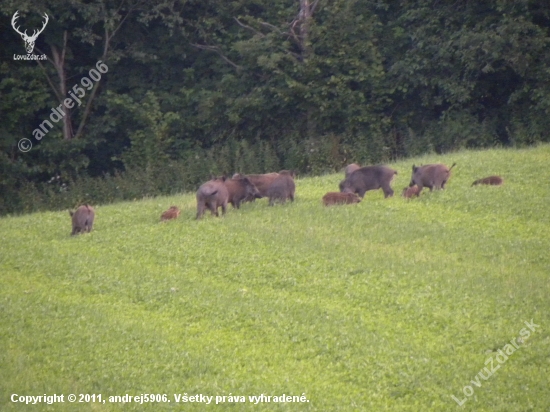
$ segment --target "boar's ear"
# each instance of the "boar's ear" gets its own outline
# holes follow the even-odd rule
[[[223,174],[221,178],[222,181],[225,182],[227,178],[225,174]]]

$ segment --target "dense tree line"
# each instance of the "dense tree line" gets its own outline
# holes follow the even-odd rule
[[[0,6],[2,47],[0,65],[0,213],[49,207],[67,207],[83,201],[101,202],[192,189],[210,173],[257,172],[286,168],[313,174],[336,169],[349,162],[376,163],[429,151],[441,152],[466,147],[527,144],[550,140],[550,13],[544,2],[533,0],[498,0],[487,2],[460,0],[166,0],[154,3],[141,0],[44,1],[6,0]],[[47,60],[18,60],[13,56],[26,54],[23,41],[10,24],[17,10],[20,30],[39,29],[45,12],[50,22],[36,40],[34,54],[47,56]],[[37,137],[36,129],[78,88],[83,89],[79,99],[45,135]],[[104,64],[99,80],[84,81],[99,64]],[[28,138],[34,147],[24,154],[18,147],[19,140]]]

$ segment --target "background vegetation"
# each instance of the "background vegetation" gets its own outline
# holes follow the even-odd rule
[[[480,2],[447,0],[442,1],[276,0],[168,0],[152,3],[141,0],[50,1],[8,0],[0,4],[2,46],[0,52],[0,214],[67,207],[86,201],[101,203],[150,195],[174,193],[194,188],[211,172],[260,172],[291,168],[310,175],[335,170],[350,162],[377,163],[428,152],[440,153],[459,148],[529,144],[550,139],[549,40],[550,10],[540,1],[528,0]],[[100,59],[110,68],[84,97],[82,106],[76,107],[39,142],[31,134]],[[20,37],[9,24],[16,9],[20,12],[19,24],[30,31],[41,26],[41,14],[47,12],[51,20],[37,41],[35,53],[48,55],[48,62],[13,60],[13,54],[26,54]],[[29,137],[35,147],[28,153],[18,152],[17,141]]]
[[[194,219],[196,208],[192,193],[96,207],[96,223],[93,233],[70,238],[70,219],[66,212],[46,212],[0,219],[0,410],[113,411],[206,410],[203,404],[175,404],[172,394],[239,395],[306,395],[310,403],[214,405],[215,410],[402,411],[548,411],[550,403],[547,381],[550,374],[550,282],[549,145],[525,150],[462,151],[446,156],[426,156],[392,164],[399,172],[393,187],[398,191],[409,182],[411,162],[458,162],[445,191],[424,194],[411,202],[397,196],[385,200],[381,191],[369,192],[361,204],[326,208],[320,203],[323,193],[337,188],[341,173],[297,180],[296,202],[269,208],[265,199],[230,210],[225,218]],[[171,404],[65,404],[26,406],[9,402],[11,393],[32,395],[82,393],[109,395],[167,393]],[[539,327],[480,388],[471,383],[489,360],[532,319]],[[491,173],[503,175],[503,187],[470,187],[473,180]],[[183,210],[178,220],[160,224],[159,215],[173,203]],[[474,394],[460,409],[450,395],[462,399],[465,385],[474,386]]]

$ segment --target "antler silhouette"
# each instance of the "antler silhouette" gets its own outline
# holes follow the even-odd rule
[[[16,20],[19,18],[18,13],[18,9],[14,14],[11,22],[12,26],[16,32],[20,34],[23,38],[26,37],[27,37],[26,32],[25,30],[25,33],[20,32],[18,27],[15,26],[16,22]]]
[[[31,36],[27,35],[26,30],[22,33],[17,26],[16,28],[16,22],[19,17],[18,10],[14,14],[11,22],[14,29],[17,33],[21,35],[21,36],[25,42],[25,46],[28,53],[32,53],[34,46],[36,40],[38,36],[45,28],[49,20],[48,14],[44,13],[45,20],[41,29],[39,30],[34,30]]]

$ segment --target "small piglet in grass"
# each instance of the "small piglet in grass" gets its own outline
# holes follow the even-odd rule
[[[402,194],[402,196],[409,199],[415,197],[415,196],[418,197],[420,193],[420,188],[416,185],[413,186],[404,188]]]
[[[337,192],[328,192],[323,196],[322,200],[324,205],[327,206],[358,203],[362,200],[356,193],[352,193],[346,192],[347,193]]]
[[[480,179],[479,179],[473,182],[472,186],[483,184],[484,185],[502,185],[503,181],[502,177],[494,175],[492,176],[487,177]]]
[[[79,206],[75,211],[68,211],[72,219],[72,230],[71,235],[75,235],[81,233],[87,232],[91,232],[95,216],[95,213],[93,208],[87,204]]]
[[[180,213],[180,209],[176,206],[171,206],[169,209],[162,213],[160,220],[165,221],[175,219],[179,217]]]

